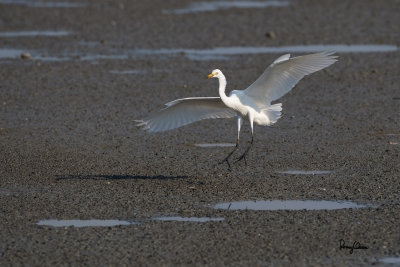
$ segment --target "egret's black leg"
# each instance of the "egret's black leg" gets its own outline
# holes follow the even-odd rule
[[[228,168],[231,169],[231,166],[229,162],[229,159],[233,154],[239,147],[239,141],[238,139],[235,147],[228,155],[224,160],[219,163],[221,164],[225,162],[228,164]]]
[[[237,162],[241,161],[243,158],[245,162],[245,165],[247,165],[246,156],[252,146],[253,142],[253,134],[252,137],[251,141],[249,145],[246,149],[245,152],[235,161]]]
[[[253,126],[254,116],[253,112],[248,112],[249,120],[251,128],[251,137],[252,135],[251,141],[249,145],[246,149],[245,152],[235,161],[237,162],[241,161],[243,158],[245,162],[245,165],[247,165],[246,156],[250,149],[253,143],[253,135],[254,131]]]
[[[225,162],[228,164],[228,168],[231,169],[231,166],[229,162],[229,159],[233,154],[239,147],[240,130],[243,122],[242,118],[239,115],[237,118],[238,125],[238,129],[236,145],[234,149],[230,152],[226,158],[222,161],[219,163],[221,164]]]

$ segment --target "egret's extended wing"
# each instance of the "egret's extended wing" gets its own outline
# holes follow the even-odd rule
[[[236,112],[226,106],[219,97],[195,97],[189,98],[175,100],[166,104],[167,107],[151,115],[147,118],[143,120],[138,120],[137,126],[141,126],[150,132],[158,132],[165,131],[183,126],[199,120],[221,118],[230,118],[236,116]]]
[[[273,101],[278,99],[287,93],[306,75],[313,73],[329,66],[337,61],[334,52],[323,52],[290,58],[290,54],[283,55],[273,62],[256,81],[247,88],[244,92],[247,95],[251,97],[261,106],[269,105]]]

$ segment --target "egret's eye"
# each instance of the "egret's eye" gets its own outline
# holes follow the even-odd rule
[[[218,75],[218,72],[216,72],[212,74],[215,76]]]

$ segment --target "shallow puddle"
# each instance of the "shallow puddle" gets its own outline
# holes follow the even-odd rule
[[[289,6],[291,2],[285,1],[213,1],[209,2],[197,2],[191,3],[188,7],[179,9],[165,10],[161,11],[165,14],[184,14],[202,12],[206,12],[215,11],[223,9],[236,8],[256,8],[261,9],[259,8],[274,7],[282,7]]]
[[[70,220],[56,220],[58,219],[42,220],[36,223],[41,226],[64,227],[111,227],[123,225],[127,226],[128,225],[134,225],[143,223],[147,221],[164,221],[166,222],[170,221],[185,222],[202,222],[222,221],[225,219],[223,218],[199,217],[191,217],[169,216],[163,216],[159,217],[155,217],[150,219],[132,220],[118,220],[114,219],[108,220],[97,220],[99,219],[83,220],[76,219]]]
[[[400,257],[386,257],[382,258],[378,261],[383,263],[390,264],[392,266],[400,266]]]
[[[107,55],[97,54],[92,54],[77,56],[76,59],[83,61],[110,60],[126,60],[132,57],[143,56],[157,56],[161,55],[170,56],[178,56],[182,55],[191,60],[197,61],[200,60],[228,60],[230,55],[231,56],[253,54],[268,54],[275,53],[279,54],[286,53],[309,53],[321,51],[335,51],[341,53],[356,53],[379,52],[393,52],[398,51],[398,47],[394,45],[302,45],[298,46],[268,47],[218,47],[210,49],[181,49],[177,48],[165,49],[130,49],[124,50],[122,54]],[[70,57],[72,61],[75,57]]]
[[[204,222],[219,221],[223,221],[224,219],[225,218],[220,218],[202,217],[188,217],[172,216],[168,217],[168,216],[166,217],[156,217],[151,219],[151,220],[158,221],[169,221],[188,222]]]
[[[110,55],[92,54],[87,54],[89,55],[78,56],[77,59],[81,61],[88,61],[107,60],[126,60],[130,58],[131,57],[127,54],[118,54]]]
[[[89,220],[61,220],[51,219],[49,220],[42,220],[37,223],[38,225],[42,226],[63,227],[110,227],[122,225],[126,225],[139,224],[138,222],[134,222],[122,220],[99,220],[95,219]]]
[[[53,37],[70,35],[71,33],[67,31],[60,30],[58,31],[16,31],[4,32],[0,32],[0,37],[31,37],[44,36]]]
[[[208,55],[202,54],[204,55],[192,54],[186,54],[186,57],[191,60],[196,61],[202,61],[219,60],[229,60],[229,58],[228,56],[218,55]]]
[[[124,60],[129,59],[129,55],[105,55],[95,54],[97,55],[90,54],[81,56],[67,55],[63,57],[53,56],[45,54],[47,53],[42,54],[37,51],[29,51],[17,49],[0,48],[0,59],[19,59],[21,56],[21,54],[29,52],[31,55],[31,60],[37,60],[47,62],[61,62],[77,60],[82,61],[86,61],[109,60]]]
[[[299,175],[317,175],[328,174],[332,173],[332,171],[326,170],[312,170],[308,171],[302,170],[288,170],[286,171],[277,171],[276,173],[284,174]]]
[[[37,51],[33,51],[25,50],[18,49],[0,48],[0,59],[20,59],[23,53],[24,54],[29,54],[30,56],[29,60],[38,60],[46,62],[46,61],[50,62],[63,61],[67,61],[71,59],[67,58],[57,57],[42,55],[38,54]]]
[[[233,147],[236,145],[233,143],[197,143],[199,144],[194,144],[194,146],[199,147],[205,148],[214,147]]]
[[[261,210],[265,211],[286,210],[333,210],[342,209],[359,208],[363,208],[372,207],[371,205],[363,204],[359,204],[354,202],[348,201],[337,201],[315,200],[261,200],[257,201],[241,201],[233,202],[219,203],[214,206],[215,209],[240,210]]]
[[[367,52],[395,52],[399,48],[395,45],[354,45],[326,44],[328,45],[296,45],[292,46],[270,47],[217,47],[210,49],[175,49],[137,50],[140,53],[166,54],[171,53],[183,53],[195,55],[204,55],[208,56],[213,55],[232,55],[255,54],[278,53],[302,53],[324,51],[335,51],[341,53],[351,53],[358,52],[362,53]]]
[[[161,55],[170,56],[178,56],[182,55],[191,60],[228,60],[230,56],[254,54],[269,54],[274,53],[278,54],[289,53],[309,53],[323,51],[335,51],[339,53],[362,53],[385,52],[394,52],[398,51],[398,47],[394,45],[301,45],[297,46],[267,47],[218,47],[210,49],[182,49],[178,48],[164,49],[129,49],[122,51],[118,51],[119,54],[108,55],[96,54],[91,54],[78,56],[74,57],[82,61],[109,60],[126,60],[132,57],[145,56],[157,56]],[[74,59],[72,56],[70,60]]]
[[[183,55],[192,60],[227,60],[229,56],[255,54],[269,54],[274,53],[278,54],[289,53],[310,53],[324,51],[334,51],[340,53],[364,53],[387,52],[394,52],[398,51],[398,47],[395,45],[343,45],[326,44],[328,45],[301,45],[293,46],[271,47],[217,47],[209,49],[136,49],[131,52],[136,55],[142,55],[146,56],[157,55]]]
[[[11,58],[17,58],[21,57],[21,54],[25,52],[22,50],[16,49],[0,48],[0,59]]]
[[[22,50],[16,49],[14,49],[0,48],[0,59],[20,58],[21,54],[25,52],[27,52]]]
[[[147,72],[143,70],[130,69],[132,70],[111,70],[110,73],[115,74],[119,74],[123,75],[130,74],[144,74]]]
[[[398,47],[394,45],[303,45],[298,46],[268,47],[218,47],[210,49],[133,49],[119,50],[117,54],[85,54],[81,55],[65,54],[61,57],[48,55],[45,51],[31,51],[33,60],[50,61],[71,61],[75,60],[82,61],[91,61],[95,62],[99,60],[127,60],[133,57],[139,57],[158,56],[162,55],[169,56],[185,56],[191,60],[227,60],[231,56],[253,54],[268,54],[275,53],[279,54],[288,53],[309,53],[321,51],[335,51],[339,53],[362,53],[385,52],[393,52],[398,51]],[[20,49],[12,49],[4,48],[0,50],[0,59],[5,58],[19,58],[22,52],[27,52]],[[128,70],[127,74],[135,74],[136,70]]]
[[[70,61],[71,59],[64,57],[58,57],[50,56],[38,55],[34,56],[36,55],[32,56],[32,60],[37,60],[45,62],[63,62]]]
[[[83,3],[73,2],[49,2],[33,0],[0,0],[0,4],[6,4],[19,5],[31,7],[46,8],[75,8],[84,7],[88,4]]]

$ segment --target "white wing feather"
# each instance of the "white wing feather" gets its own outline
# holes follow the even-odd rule
[[[150,132],[160,132],[169,130],[183,126],[203,119],[230,118],[236,116],[236,112],[228,108],[219,97],[195,97],[191,98],[178,99],[171,102],[167,103],[167,107],[151,115],[147,118],[143,120],[137,120],[138,124],[136,125],[142,127]]]
[[[335,56],[333,56],[334,52],[323,52],[291,58],[289,54],[284,55],[275,60],[254,83],[249,86],[244,92],[246,95],[252,97],[257,104],[262,107],[269,106],[271,102],[280,98],[287,93],[305,76],[327,67],[337,61]]]

